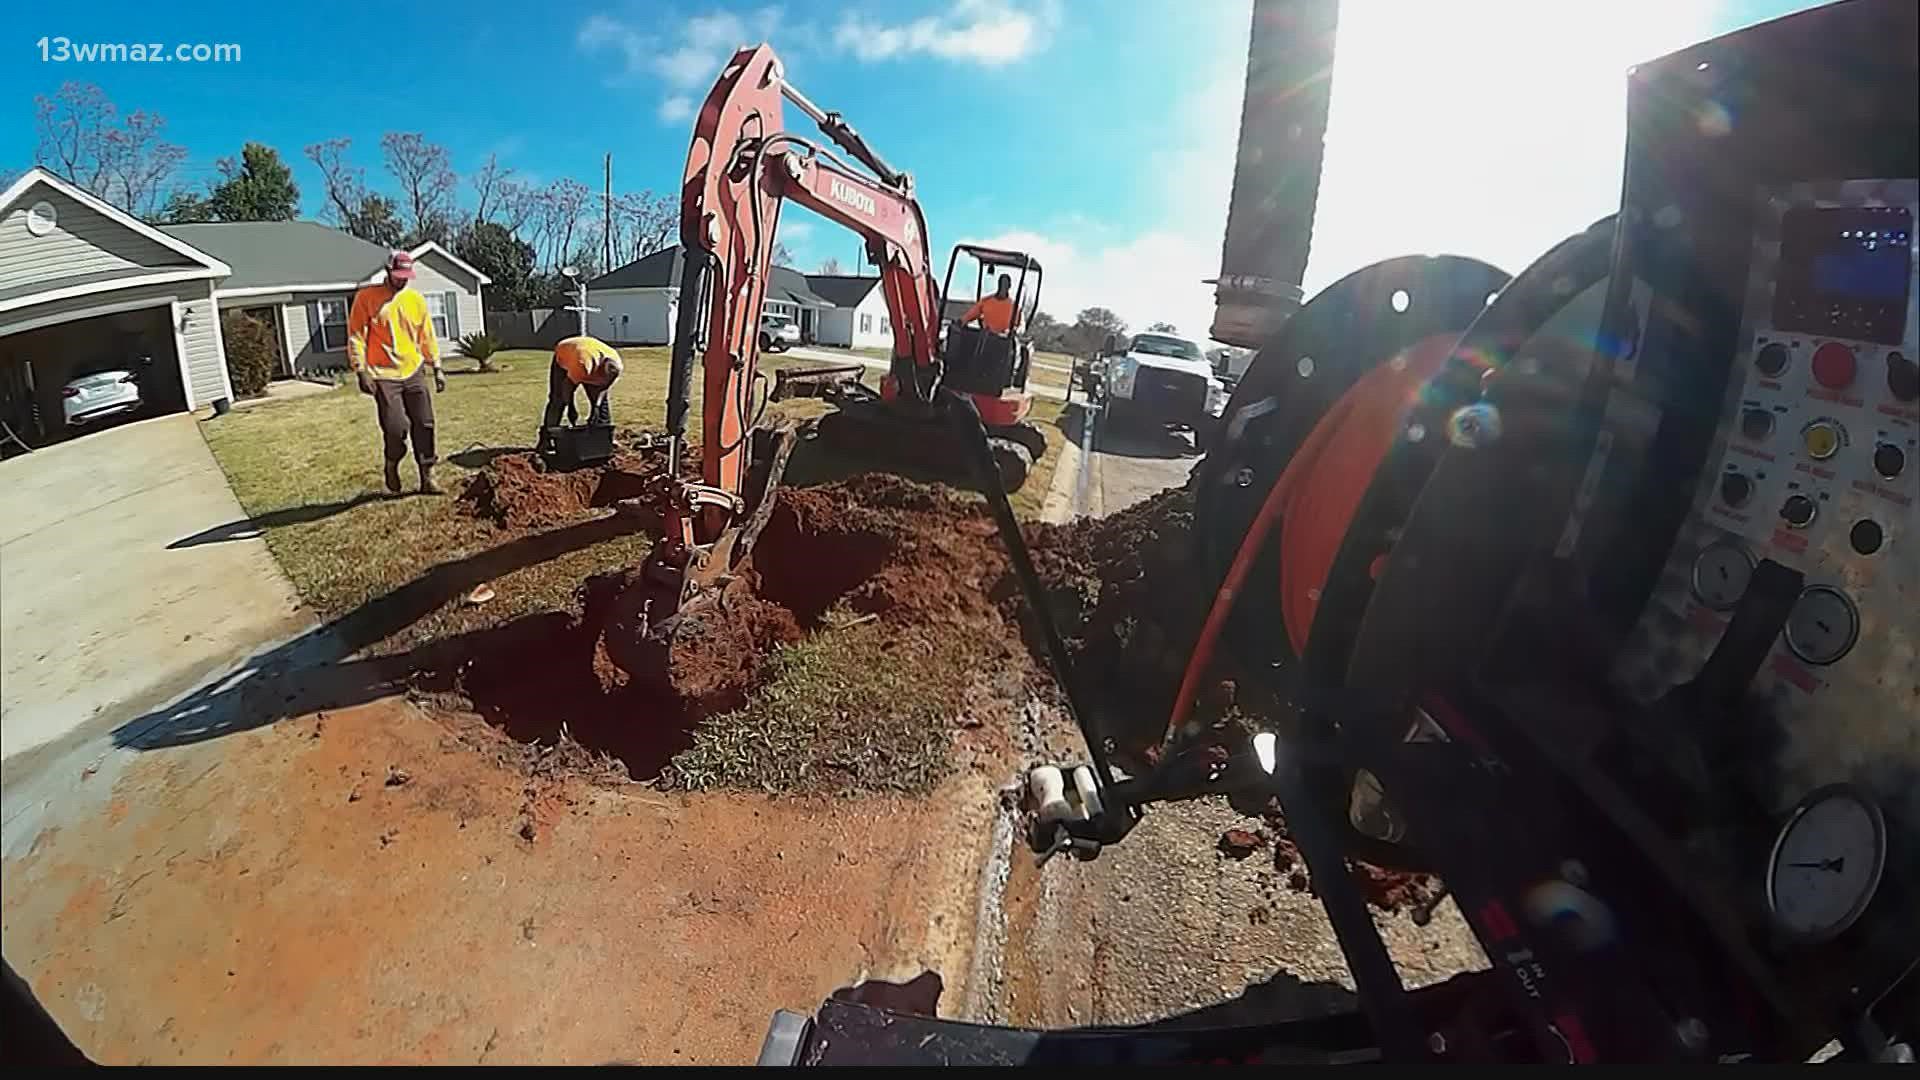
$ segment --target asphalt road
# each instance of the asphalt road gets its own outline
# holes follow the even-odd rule
[[[1115,427],[1100,409],[1081,405],[1067,416],[1067,430],[1081,452],[1071,459],[1075,475],[1064,481],[1073,484],[1071,510],[1065,517],[1098,517],[1116,512],[1168,489],[1184,485],[1199,459],[1191,434],[1137,426]]]

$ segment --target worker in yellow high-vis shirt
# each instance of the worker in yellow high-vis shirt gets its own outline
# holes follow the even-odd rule
[[[354,296],[347,322],[349,361],[362,392],[373,397],[384,443],[385,481],[388,491],[397,494],[401,489],[399,467],[411,441],[422,493],[437,494],[440,490],[432,478],[435,455],[434,408],[427,380],[432,379],[433,392],[444,391],[447,382],[439,366],[438,344],[424,297],[408,286],[414,276],[413,258],[407,251],[393,251],[388,258],[384,281],[361,288]]]
[[[591,336],[582,335],[564,339],[556,344],[550,369],[549,394],[542,422],[541,445],[545,448],[551,430],[559,426],[563,412],[572,413],[575,390],[584,388],[589,404],[589,425],[610,425],[610,388],[623,372],[623,360],[615,348]]]

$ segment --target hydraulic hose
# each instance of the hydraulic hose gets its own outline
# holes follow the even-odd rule
[[[1238,547],[1213,600],[1187,663],[1167,722],[1167,736],[1177,731],[1196,696],[1235,603],[1276,524],[1280,527],[1280,574],[1277,586],[1286,631],[1296,653],[1304,649],[1327,577],[1373,476],[1401,434],[1401,419],[1415,403],[1421,388],[1442,369],[1451,353],[1455,335],[1439,335],[1415,344],[1363,376],[1322,415],[1267,493]]]

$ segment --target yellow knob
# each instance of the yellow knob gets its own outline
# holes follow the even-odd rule
[[[1803,443],[1809,456],[1816,460],[1825,460],[1832,457],[1839,449],[1841,437],[1836,427],[1829,423],[1821,422],[1809,426],[1803,433]]]

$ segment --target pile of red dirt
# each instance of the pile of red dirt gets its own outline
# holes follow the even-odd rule
[[[1212,599],[1212,586],[1202,578],[1192,536],[1193,514],[1191,494],[1177,488],[1105,518],[1037,528],[1029,534],[1034,561],[1091,707],[1098,710],[1124,756],[1149,760],[1161,741],[1192,642]]]
[[[458,500],[462,510],[506,528],[547,528],[571,523],[593,508],[610,506],[618,500],[638,497],[644,493],[649,464],[636,454],[620,454],[601,467],[551,472],[533,452],[498,456],[470,480]]]
[[[468,514],[507,528],[541,529],[572,523],[593,510],[646,495],[648,478],[663,470],[666,461],[665,442],[662,438],[622,431],[613,458],[600,466],[560,471],[552,470],[533,452],[499,454],[470,479],[458,498],[459,507]],[[698,468],[699,444],[689,441],[681,456],[681,470],[684,475]]]

